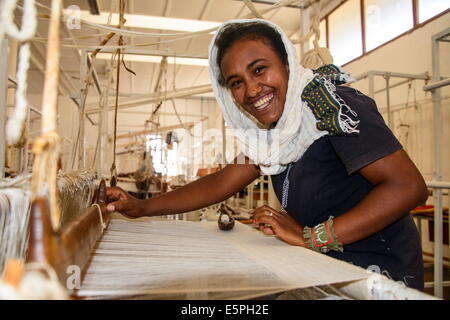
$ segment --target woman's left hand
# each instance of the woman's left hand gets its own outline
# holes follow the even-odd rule
[[[280,212],[266,205],[255,209],[253,216],[253,222],[258,225],[262,232],[267,235],[275,235],[289,244],[306,247],[303,237],[303,227],[294,219],[285,212]]]

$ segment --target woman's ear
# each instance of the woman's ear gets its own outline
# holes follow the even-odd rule
[[[289,74],[289,64],[287,63],[285,63],[285,67],[288,74]]]

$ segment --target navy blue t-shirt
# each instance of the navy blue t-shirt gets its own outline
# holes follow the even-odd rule
[[[312,227],[327,220],[331,216],[336,217],[347,212],[355,206],[374,188],[358,171],[365,166],[403,148],[386,125],[373,100],[352,88],[337,85],[337,94],[357,113],[359,134],[352,136],[324,136],[314,142],[297,162],[292,165],[289,175],[289,186],[287,212],[302,225]],[[405,216],[386,228],[364,239],[344,246],[344,252],[331,251],[325,254],[366,268],[379,271],[396,281],[403,281],[407,286],[423,290],[423,265],[421,243],[417,229],[411,217],[405,212]],[[282,187],[287,170],[272,177],[272,184],[281,203]]]

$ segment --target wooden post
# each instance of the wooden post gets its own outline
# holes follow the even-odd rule
[[[0,140],[0,179],[4,178],[5,173],[6,145],[6,140],[5,138],[6,134],[5,127],[6,123],[7,101],[8,67],[8,38],[3,38],[1,42],[0,53],[0,136],[2,137]]]

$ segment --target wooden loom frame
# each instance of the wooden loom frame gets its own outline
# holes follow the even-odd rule
[[[41,263],[51,266],[56,273],[61,284],[66,288],[67,278],[71,275],[67,273],[68,267],[75,265],[79,267],[82,275],[88,264],[93,250],[97,242],[102,237],[104,226],[103,228],[102,221],[106,227],[110,220],[110,213],[106,211],[106,185],[104,179],[100,183],[99,188],[94,195],[93,203],[98,204],[99,208],[95,205],[87,208],[74,220],[68,224],[60,231],[55,231],[51,224],[48,200],[43,197],[36,198],[33,202],[31,206],[29,230],[30,231],[28,252],[27,251],[26,263]],[[101,211],[102,219],[100,219],[100,212]]]

